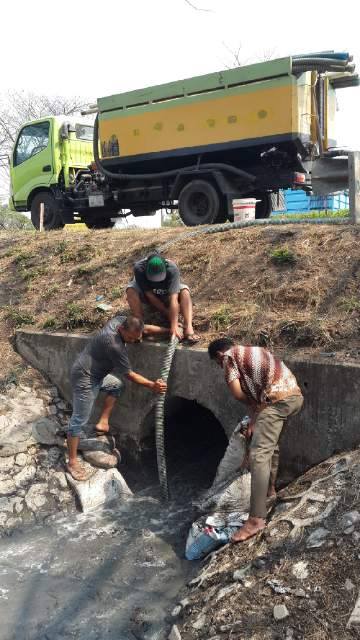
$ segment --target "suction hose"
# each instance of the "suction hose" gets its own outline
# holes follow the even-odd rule
[[[173,177],[182,172],[205,170],[217,170],[231,173],[243,179],[244,181],[252,183],[256,180],[255,176],[248,173],[231,165],[223,163],[208,163],[193,165],[166,171],[154,173],[136,174],[115,173],[110,171],[103,166],[99,157],[98,142],[98,116],[97,114],[94,124],[93,152],[96,165],[100,173],[111,179],[120,181],[125,180],[140,180],[142,181]]]
[[[165,450],[164,409],[166,393],[158,395],[155,406],[155,418],[156,440],[157,464],[162,497],[166,501],[170,499],[167,475],[166,457]],[[173,336],[167,348],[165,356],[162,365],[160,376],[166,383],[168,379],[170,370],[177,345],[179,341],[178,338]]]

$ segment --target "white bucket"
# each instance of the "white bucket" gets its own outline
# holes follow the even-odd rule
[[[255,218],[256,198],[247,198],[245,199],[233,199],[232,203],[234,218],[234,222],[242,222],[256,219]]]

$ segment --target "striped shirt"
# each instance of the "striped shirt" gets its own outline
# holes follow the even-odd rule
[[[242,391],[250,400],[258,405],[273,403],[291,396],[298,396],[302,394],[295,377],[285,364],[264,348],[253,346],[243,346],[237,345],[224,352],[223,367],[227,384],[231,383],[234,379],[239,379]]]

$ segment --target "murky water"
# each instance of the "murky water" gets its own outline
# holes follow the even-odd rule
[[[68,638],[92,640],[114,639],[119,640],[159,640],[166,637],[166,613],[176,601],[176,596],[195,567],[184,560],[184,541],[191,516],[191,506],[178,503],[163,505],[157,498],[140,494],[123,506],[95,513],[56,519],[45,525],[17,532],[11,538],[0,540],[0,640],[58,640]]]

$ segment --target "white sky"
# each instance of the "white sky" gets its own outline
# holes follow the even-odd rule
[[[227,47],[236,51],[241,44],[240,56],[243,63],[251,63],[270,51],[277,57],[294,53],[304,53],[330,49],[351,51],[360,69],[360,33],[358,1],[350,0],[343,4],[320,0],[309,2],[290,2],[286,0],[259,0],[255,2],[242,0],[191,0],[195,4],[210,11],[195,11],[183,0],[109,0],[80,2],[65,0],[59,3],[48,0],[34,0],[20,4],[18,0],[2,0],[2,26],[0,44],[1,66],[0,93],[13,89],[26,89],[50,94],[83,96],[92,100],[98,97],[210,72],[224,68],[233,62]],[[338,91],[338,143],[360,149],[360,88]]]

